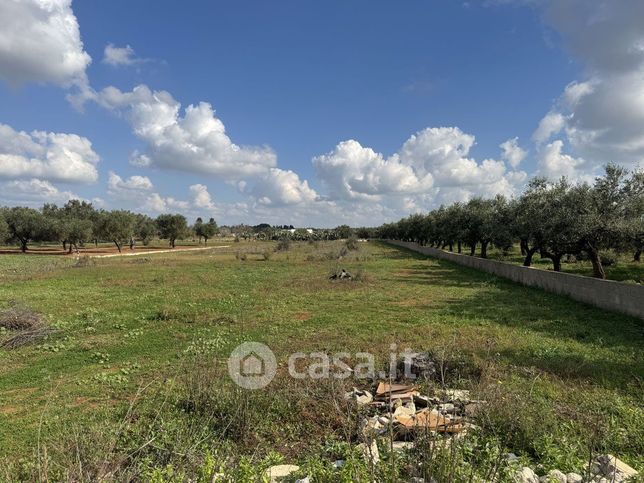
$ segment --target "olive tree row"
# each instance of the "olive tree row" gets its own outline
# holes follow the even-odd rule
[[[120,253],[124,246],[134,247],[135,240],[139,240],[146,246],[152,238],[159,237],[169,240],[170,247],[175,247],[176,240],[191,235],[185,216],[178,214],[163,214],[154,219],[146,215],[123,210],[97,210],[88,202],[77,200],[71,200],[61,207],[51,204],[46,204],[39,210],[27,207],[14,207],[0,208],[0,243],[9,242],[17,243],[24,253],[31,242],[54,242],[61,243],[64,250],[71,252],[90,242],[97,245],[100,240],[114,243]],[[216,224],[212,218],[205,233],[199,236],[211,237],[216,230]]]
[[[635,261],[639,261],[644,244],[644,171],[630,173],[617,165],[607,165],[605,174],[595,180],[594,184],[583,183],[573,184],[564,178],[554,183],[542,178],[531,179],[525,192],[518,198],[509,200],[500,195],[492,199],[475,198],[465,203],[455,203],[447,207],[443,206],[426,214],[414,214],[397,222],[381,226],[378,230],[378,237],[411,241],[462,252],[462,245],[468,246],[473,256],[478,245],[482,257],[487,257],[488,247],[492,245],[506,252],[515,242],[519,242],[525,266],[530,266],[535,253],[552,261],[554,270],[561,271],[561,259],[567,255],[586,258],[592,263],[594,277],[605,278],[601,254],[604,250],[631,251]]]

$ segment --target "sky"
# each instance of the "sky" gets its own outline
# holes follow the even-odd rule
[[[127,209],[152,215],[178,211],[191,219],[213,217],[221,224],[262,223],[325,227],[340,225],[372,226],[475,196],[518,195],[534,175],[591,182],[609,161],[637,170],[644,159],[644,3],[640,0],[410,0],[403,2],[375,0],[186,1],[141,1],[0,0],[0,204],[35,206],[80,198],[106,209]]]

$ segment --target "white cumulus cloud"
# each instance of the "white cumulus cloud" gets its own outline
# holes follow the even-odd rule
[[[87,138],[72,134],[34,131],[29,134],[23,131],[17,131],[5,124],[0,124],[0,177],[7,178],[30,178],[35,177],[48,180],[75,183],[91,183],[96,181],[98,177],[96,166],[99,161],[99,156],[92,150],[92,144]]]
[[[570,0],[562,1],[550,0],[543,2],[546,20],[560,33],[568,48],[585,66],[583,77],[567,85],[551,111],[543,118],[534,134],[534,140],[542,144],[560,132],[574,154],[586,160],[584,167],[586,174],[596,173],[607,162],[616,162],[633,168],[644,160],[644,47],[644,1],[632,0],[604,2],[584,0]]]
[[[90,98],[103,106],[125,116],[129,121],[136,136],[145,142],[146,148],[144,152],[135,152],[131,163],[135,165],[174,170],[213,176],[228,180],[237,180],[241,178],[263,174],[276,165],[276,155],[269,147],[245,147],[233,143],[226,133],[223,122],[216,116],[211,105],[205,102],[186,107],[182,116],[181,105],[166,91],[153,91],[144,85],[139,85],[129,92],[123,92],[111,86],[97,93],[92,93]]]
[[[134,49],[129,44],[124,47],[118,47],[111,43],[109,43],[104,50],[104,56],[101,62],[115,67],[123,65],[126,66],[133,65],[141,60],[136,57]]]
[[[518,141],[518,137],[515,137],[506,141],[499,146],[502,150],[502,159],[507,162],[512,168],[516,168],[523,161],[527,155],[527,152],[519,146]]]
[[[16,180],[0,183],[0,203],[12,205],[25,205],[39,207],[46,203],[64,204],[71,199],[80,199],[80,197],[72,192],[68,191],[62,191],[48,181],[34,178],[25,180]]]
[[[3,19],[0,31],[0,77],[14,86],[27,82],[50,83],[68,87],[73,84],[83,85],[87,83],[85,71],[92,59],[84,50],[80,35],[79,26],[71,6],[71,0],[2,0],[0,4],[0,19]]]
[[[313,160],[318,176],[327,187],[333,197],[344,199],[377,199],[380,195],[400,193],[408,194],[421,192],[431,187],[433,181],[430,173],[419,174],[413,167],[402,163],[397,154],[386,160],[382,154],[376,152],[370,148],[361,146],[359,142],[351,140],[341,142],[329,153],[315,157]]]
[[[267,173],[259,178],[257,182],[251,190],[247,192],[253,197],[262,205],[273,206],[291,205],[314,202],[318,196],[316,191],[309,187],[307,180],[301,180],[297,174],[290,170],[284,170],[277,168],[271,168]],[[243,185],[241,190],[244,191]]]

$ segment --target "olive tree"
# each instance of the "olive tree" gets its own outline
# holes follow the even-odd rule
[[[9,229],[9,237],[19,242],[22,253],[27,251],[29,242],[40,239],[45,232],[47,223],[45,218],[39,211],[32,208],[21,207],[8,208],[5,212],[5,220]]]
[[[98,218],[98,232],[99,238],[113,242],[121,254],[123,245],[128,244],[134,235],[135,215],[129,211],[121,210],[115,210],[111,211],[103,211]]]
[[[196,235],[199,239],[200,242],[202,237],[204,240],[204,244],[207,245],[207,241],[211,238],[218,232],[218,227],[213,217],[205,224],[201,218],[197,218],[194,226],[194,230]]]
[[[175,248],[176,244],[176,240],[184,236],[188,230],[188,227],[186,219],[183,215],[177,214],[162,214],[157,217],[156,222],[159,233],[161,237],[169,240],[170,247]]]
[[[141,214],[137,214],[135,224],[135,236],[142,241],[143,245],[147,246],[152,238],[154,238],[158,233],[157,225],[153,219],[146,215]]]
[[[0,244],[1,244],[7,241],[9,237],[9,228],[5,220],[4,216],[2,212],[0,212]]]

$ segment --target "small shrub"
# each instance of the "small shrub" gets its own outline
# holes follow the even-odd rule
[[[239,243],[240,242],[240,238],[239,236],[235,236],[234,241],[235,243]]]
[[[345,245],[346,249],[350,251],[354,251],[359,249],[359,247],[357,239],[354,235],[346,240]]]
[[[271,256],[272,258],[272,254],[270,251],[266,250],[262,252],[263,259],[266,261],[270,260]]]
[[[288,251],[291,247],[291,240],[288,238],[281,238],[278,242],[276,248],[277,251]]]
[[[72,266],[75,268],[83,268],[93,266],[95,265],[95,260],[87,255],[84,255],[77,258],[76,263]]]

